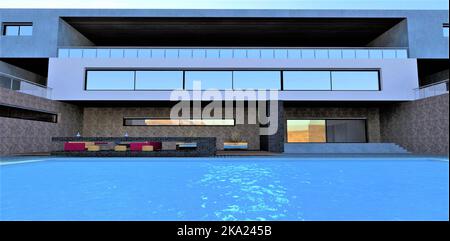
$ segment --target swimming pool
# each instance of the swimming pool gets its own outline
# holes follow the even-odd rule
[[[425,158],[328,158],[262,157],[218,158],[53,158],[48,160],[0,166],[0,220],[7,220],[449,220],[449,161]]]

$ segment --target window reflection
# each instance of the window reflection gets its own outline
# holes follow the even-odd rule
[[[87,71],[86,84],[86,89],[89,90],[134,90],[134,71]]]
[[[281,88],[280,71],[233,71],[233,89],[251,89],[278,90]]]
[[[124,118],[124,125],[127,126],[235,126],[235,119],[170,119],[136,118]]]
[[[284,90],[331,90],[330,71],[283,71],[283,86]]]
[[[332,71],[332,90],[379,90],[379,80],[378,71]]]
[[[183,71],[136,71],[136,90],[164,90],[183,89]]]
[[[214,89],[223,90],[232,89],[232,71],[185,71],[185,83],[186,89],[190,90],[194,90],[194,82],[201,84],[201,90]]]
[[[287,120],[287,142],[300,142],[304,143],[313,142],[326,142],[325,120]]]

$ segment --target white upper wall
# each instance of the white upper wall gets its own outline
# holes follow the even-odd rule
[[[342,69],[358,70],[363,69],[379,69],[381,74],[381,91],[280,91],[280,100],[315,101],[406,101],[414,99],[414,89],[418,88],[417,65],[416,59],[390,59],[326,60],[322,60],[262,59],[253,60],[249,59],[195,59],[110,59],[50,58],[49,65],[48,85],[52,90],[52,99],[59,100],[97,101],[102,100],[132,100],[136,101],[143,100],[169,100],[171,91],[100,91],[84,90],[85,82],[85,70],[90,68],[119,69],[181,69],[185,70],[192,69],[231,69],[235,70],[242,69],[278,69],[282,70],[293,69],[319,69],[323,70]]]

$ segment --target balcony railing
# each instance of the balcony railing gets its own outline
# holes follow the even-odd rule
[[[28,94],[36,96],[50,99],[51,97],[51,88],[23,79],[4,73],[0,73],[0,87],[16,91],[22,93]]]
[[[146,48],[128,47],[124,48],[114,47],[84,47],[80,48],[59,48],[58,55],[59,58],[139,58],[162,59],[404,59],[408,58],[408,52],[406,48]]]
[[[439,95],[449,93],[449,79],[423,86],[414,90],[415,92],[415,99],[421,99]]]

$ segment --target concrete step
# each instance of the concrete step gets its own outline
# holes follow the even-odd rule
[[[284,147],[286,153],[318,154],[323,153],[340,153],[344,154],[361,153],[365,153],[369,154],[371,153],[384,154],[409,153],[407,150],[398,145],[394,143],[286,143]]]

